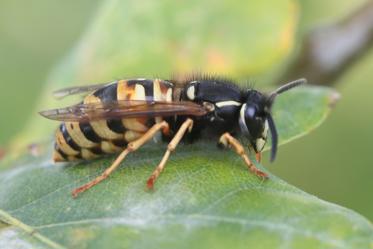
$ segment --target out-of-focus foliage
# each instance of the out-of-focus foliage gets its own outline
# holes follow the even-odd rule
[[[301,0],[299,1],[301,8],[300,21],[298,29],[303,36],[308,32],[314,28],[324,25],[333,23],[341,20],[363,4],[368,0],[343,1],[333,0],[323,1],[325,0]]]
[[[35,107],[37,101],[42,92],[42,88],[45,83],[46,76],[54,66],[76,41],[83,29],[89,22],[89,17],[93,14],[97,0],[64,1],[63,3],[55,1],[43,0],[28,1],[18,0],[0,0],[0,7],[0,114],[0,146],[3,146],[23,128],[25,127],[28,119],[36,116]]]
[[[373,51],[371,51],[343,77],[338,82],[338,88],[342,97],[333,113],[326,123],[309,136],[288,145],[280,148],[278,160],[275,167],[270,169],[276,174],[286,178],[289,182],[310,192],[315,193],[324,198],[354,209],[373,219],[373,198],[369,190],[373,188],[372,179],[373,167],[370,167],[373,131],[372,132],[373,123],[371,94],[373,90],[373,86],[370,81],[373,77],[373,72],[371,68],[373,64]]]
[[[373,197],[368,190],[373,188],[371,178],[373,171],[373,167],[367,166],[371,160],[371,154],[373,131],[373,116],[368,114],[372,111],[371,96],[373,86],[370,82],[373,76],[371,68],[373,64],[373,50],[367,50],[361,61],[354,66],[333,85],[340,91],[342,97],[336,109],[326,123],[309,136],[281,148],[277,159],[276,166],[272,167],[271,171],[304,190],[316,194],[322,198],[359,211],[372,220],[373,216]],[[298,30],[299,35],[305,35],[311,28],[341,20],[359,7],[366,0],[351,1],[323,0],[301,0],[300,23]],[[301,43],[303,36],[299,36],[296,45]]]

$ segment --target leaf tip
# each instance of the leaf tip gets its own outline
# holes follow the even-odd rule
[[[329,96],[328,101],[328,105],[330,108],[334,108],[336,104],[340,99],[341,98],[341,94],[339,92],[335,91],[333,91]]]

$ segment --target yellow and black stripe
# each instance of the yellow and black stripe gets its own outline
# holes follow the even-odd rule
[[[154,123],[163,121],[161,117],[151,118],[145,117],[141,118],[113,119],[93,121],[88,123],[68,122],[61,123],[61,124],[55,135],[55,149],[53,157],[54,161],[70,161],[82,159],[89,160],[97,157],[102,154],[107,154],[119,152],[130,142],[142,136]],[[83,103],[106,103],[118,100],[143,100],[172,101],[173,88],[173,84],[162,80],[132,79],[134,80],[120,80],[95,91],[85,97]]]

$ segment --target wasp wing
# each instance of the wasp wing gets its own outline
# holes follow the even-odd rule
[[[129,118],[138,117],[161,117],[179,115],[183,115],[200,116],[206,114],[206,110],[200,105],[193,102],[187,102],[189,101],[181,102],[177,101],[171,102],[159,101],[125,100],[121,100],[119,101],[114,101],[106,103],[99,103],[79,104],[64,108],[48,110],[40,112],[41,115],[49,119],[60,121],[79,122],[88,122],[97,120]]]
[[[62,99],[66,97],[71,95],[75,95],[90,92],[92,92],[96,90],[111,84],[116,83],[116,81],[111,82],[103,83],[89,85],[83,86],[70,87],[61,89],[58,90],[53,92],[53,96],[57,99]]]

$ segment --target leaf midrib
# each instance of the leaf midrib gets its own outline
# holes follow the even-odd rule
[[[1,209],[0,210],[0,220],[5,223],[9,225],[9,227],[13,226],[18,228],[25,232],[30,236],[35,238],[36,239],[40,242],[51,248],[58,249],[66,249],[63,246],[43,235],[38,232],[37,232],[36,228],[30,226],[24,223],[16,218],[12,216],[7,212]]]

